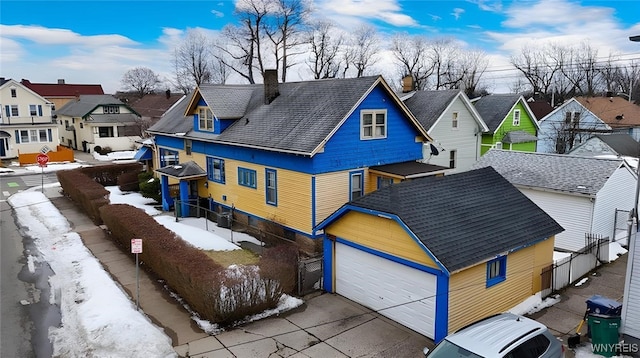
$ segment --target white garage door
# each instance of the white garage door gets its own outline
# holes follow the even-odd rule
[[[345,297],[377,311],[381,314],[430,338],[434,339],[436,276],[365,252],[340,243],[336,243],[335,273],[336,277],[335,291]]]

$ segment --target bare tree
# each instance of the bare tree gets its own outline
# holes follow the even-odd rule
[[[177,87],[182,89],[191,88],[198,86],[203,83],[207,83],[211,81],[212,72],[210,45],[206,36],[201,32],[197,30],[189,30],[184,40],[175,50],[175,57],[174,55],[176,82]]]
[[[355,67],[356,73],[356,77],[362,77],[367,69],[374,65],[378,60],[377,54],[380,52],[380,40],[374,27],[367,25],[362,25],[356,29],[351,37],[351,42],[345,52],[345,71],[351,63]]]
[[[512,56],[510,61],[513,66],[520,71],[531,85],[533,92],[549,93],[555,77],[560,70],[561,65],[554,61],[549,61],[548,58],[549,53],[548,49],[536,50],[531,47],[526,46],[521,49],[520,54]]]
[[[546,129],[540,133],[542,137],[540,139],[554,144],[555,153],[560,154],[565,154],[569,152],[577,145],[584,142],[598,133],[604,133],[610,131],[606,127],[595,122],[586,121],[586,110],[574,111],[568,110],[553,119],[547,119],[545,125]]]
[[[342,37],[333,33],[334,26],[331,22],[325,21],[320,21],[311,24],[310,30],[308,34],[308,41],[310,45],[310,50],[311,54],[307,62],[307,64],[311,70],[315,79],[328,78],[334,78],[339,73],[340,69],[339,51],[342,45],[343,41]]]
[[[462,79],[460,82],[460,88],[463,89],[465,93],[469,98],[473,98],[481,92],[486,92],[486,90],[479,88],[479,84],[482,77],[488,66],[488,60],[485,53],[480,50],[470,50],[462,53],[458,58],[460,65],[464,70]]]
[[[290,59],[304,52],[294,50],[305,42],[301,34],[310,12],[310,6],[305,0],[272,0],[272,4],[270,14],[264,23],[265,33],[270,40],[273,46],[273,52],[275,65],[275,69],[280,71],[282,83],[287,81],[287,71],[297,63]]]
[[[141,98],[146,95],[154,92],[160,82],[159,76],[150,69],[145,67],[136,67],[125,72],[122,78],[121,82],[125,90],[133,90]]]
[[[415,88],[418,90],[426,89],[428,78],[435,72],[435,67],[433,63],[429,62],[429,58],[427,55],[429,49],[427,39],[422,36],[411,36],[406,34],[397,35],[392,39],[391,50],[394,56],[399,63],[400,71],[405,75],[412,75],[415,82]]]

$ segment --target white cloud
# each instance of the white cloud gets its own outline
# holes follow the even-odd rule
[[[484,11],[497,12],[501,12],[503,7],[502,1],[498,0],[499,1],[483,0],[466,0],[469,2],[477,5],[480,9]]]
[[[220,18],[224,17],[224,13],[220,11],[215,10],[211,10],[211,13],[215,16],[219,18]]]
[[[418,22],[409,15],[402,13],[402,9],[397,0],[321,0],[316,2],[316,5],[327,18],[332,18],[332,14],[343,16],[347,16],[370,19],[376,19],[387,23],[394,26],[403,27],[405,26],[412,27],[418,26]]]
[[[465,12],[465,10],[461,8],[454,8],[452,11],[451,15],[457,20],[459,19],[461,15]]]
[[[3,38],[14,38],[26,40],[37,44],[50,45],[79,45],[92,46],[96,47],[110,45],[116,45],[129,46],[137,43],[121,35],[105,35],[83,36],[68,29],[48,28],[40,26],[10,25],[0,25],[0,32]]]

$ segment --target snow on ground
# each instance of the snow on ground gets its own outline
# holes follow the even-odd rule
[[[137,311],[135,305],[109,276],[98,261],[83,244],[78,234],[72,231],[68,222],[37,186],[9,197],[8,201],[15,211],[20,226],[25,227],[25,234],[31,237],[40,252],[38,257],[30,254],[27,258],[27,268],[33,273],[35,269],[35,262],[47,262],[55,274],[48,279],[55,296],[49,299],[61,308],[62,326],[50,328],[49,336],[54,346],[54,352],[57,356],[74,357],[88,356],[101,357],[176,357],[169,338],[142,313]],[[137,193],[122,192],[116,187],[109,187],[111,202],[129,204],[141,208],[154,217],[161,223],[195,246],[210,250],[225,250],[236,249],[239,241],[249,241],[260,244],[258,240],[248,235],[218,227],[215,223],[196,218],[181,218],[178,223],[173,216],[164,215],[152,206],[153,202]],[[292,309],[301,305],[304,301],[284,294],[277,307],[247,318],[246,322],[254,321]],[[53,163],[44,169],[50,171],[72,169],[84,165],[77,163]],[[214,323],[200,320],[194,315],[193,319],[208,332],[219,332]],[[46,184],[45,188],[59,187],[59,183]],[[20,167],[19,171],[29,171],[30,167]],[[17,173],[13,170],[0,173]]]
[[[541,293],[537,293],[533,295],[508,311],[515,314],[524,315],[529,315],[537,312],[547,307],[551,306],[560,301],[560,296],[558,295],[548,297],[543,300],[541,298]]]

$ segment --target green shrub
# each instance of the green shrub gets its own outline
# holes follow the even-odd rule
[[[138,174],[138,178],[140,194],[145,197],[153,199],[158,203],[162,201],[161,192],[161,184],[159,179],[154,177],[152,173],[148,172],[143,172]]]

